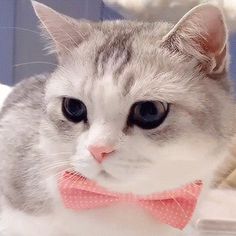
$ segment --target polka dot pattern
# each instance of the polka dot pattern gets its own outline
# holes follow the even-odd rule
[[[140,206],[160,221],[164,223],[179,229],[183,229],[191,219],[199,197],[202,187],[201,180],[187,185],[181,188],[169,191],[148,195],[120,194],[122,193],[111,192],[102,187],[97,185],[96,183],[81,176],[75,176],[74,174],[66,172],[63,176],[59,183],[59,188],[65,207],[79,211],[88,209],[92,209],[100,207],[107,207],[112,204],[119,202],[126,202]]]

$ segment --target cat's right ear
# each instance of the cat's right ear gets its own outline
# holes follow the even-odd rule
[[[227,68],[227,43],[228,35],[227,28],[225,24],[224,16],[219,8],[213,5],[209,4],[203,4],[194,8],[185,15],[176,25],[163,39],[162,46],[175,53],[176,52],[181,53],[189,57],[193,57],[199,61],[199,65],[202,70],[212,77],[217,78],[217,74],[225,73],[224,72]]]
[[[84,40],[89,37],[93,29],[90,23],[86,21],[78,21],[72,18],[59,13],[45,5],[37,2],[36,1],[32,1],[33,8],[41,23],[40,25],[42,30],[43,36],[49,40],[49,52],[54,53],[56,52],[59,56],[59,58],[67,54],[70,54],[73,48],[78,46]]]

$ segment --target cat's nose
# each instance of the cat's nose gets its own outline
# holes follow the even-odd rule
[[[108,146],[102,146],[92,145],[88,147],[88,149],[94,158],[100,163],[104,161],[108,156],[110,153],[114,152],[114,147]]]

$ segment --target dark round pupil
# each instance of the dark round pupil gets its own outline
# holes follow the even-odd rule
[[[65,117],[70,121],[77,123],[82,121],[87,122],[87,111],[86,107],[82,101],[76,99],[70,98],[64,98],[63,101],[62,106],[62,110]]]
[[[158,113],[158,111],[155,105],[153,104],[155,103],[150,102],[147,102],[143,103],[140,107],[140,111],[139,111],[141,116],[146,120],[149,121],[147,120],[151,120],[155,118]]]
[[[169,105],[158,101],[142,101],[134,104],[131,108],[130,113],[128,117],[128,125],[130,126],[135,125],[141,128],[146,129],[153,129],[157,127],[164,121],[168,114],[169,109]]]
[[[72,114],[70,115],[74,115],[76,116],[81,115],[82,112],[83,114],[83,107],[81,103],[73,99],[71,99],[68,101],[68,105],[67,103],[68,107],[67,107],[68,111]]]

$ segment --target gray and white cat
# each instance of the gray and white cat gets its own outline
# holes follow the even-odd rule
[[[73,170],[92,180],[112,191],[139,194],[148,194],[176,188],[199,179],[204,181],[206,188],[211,178],[211,174],[226,152],[227,143],[234,131],[235,109],[227,76],[228,69],[227,32],[222,14],[218,8],[207,4],[196,7],[184,16],[176,26],[165,23],[144,23],[124,21],[115,21],[99,23],[84,21],[78,21],[62,15],[39,3],[34,3],[34,8],[41,22],[43,31],[51,41],[52,49],[58,54],[59,64],[54,73],[31,78],[18,84],[7,99],[0,115],[0,152],[1,158],[0,183],[2,195],[1,216],[2,236],[64,236],[119,235],[134,236],[147,235],[174,236],[184,234],[169,226],[159,223],[140,208],[120,203],[110,207],[80,212],[66,209],[61,200],[57,185],[60,174],[66,170]]]

